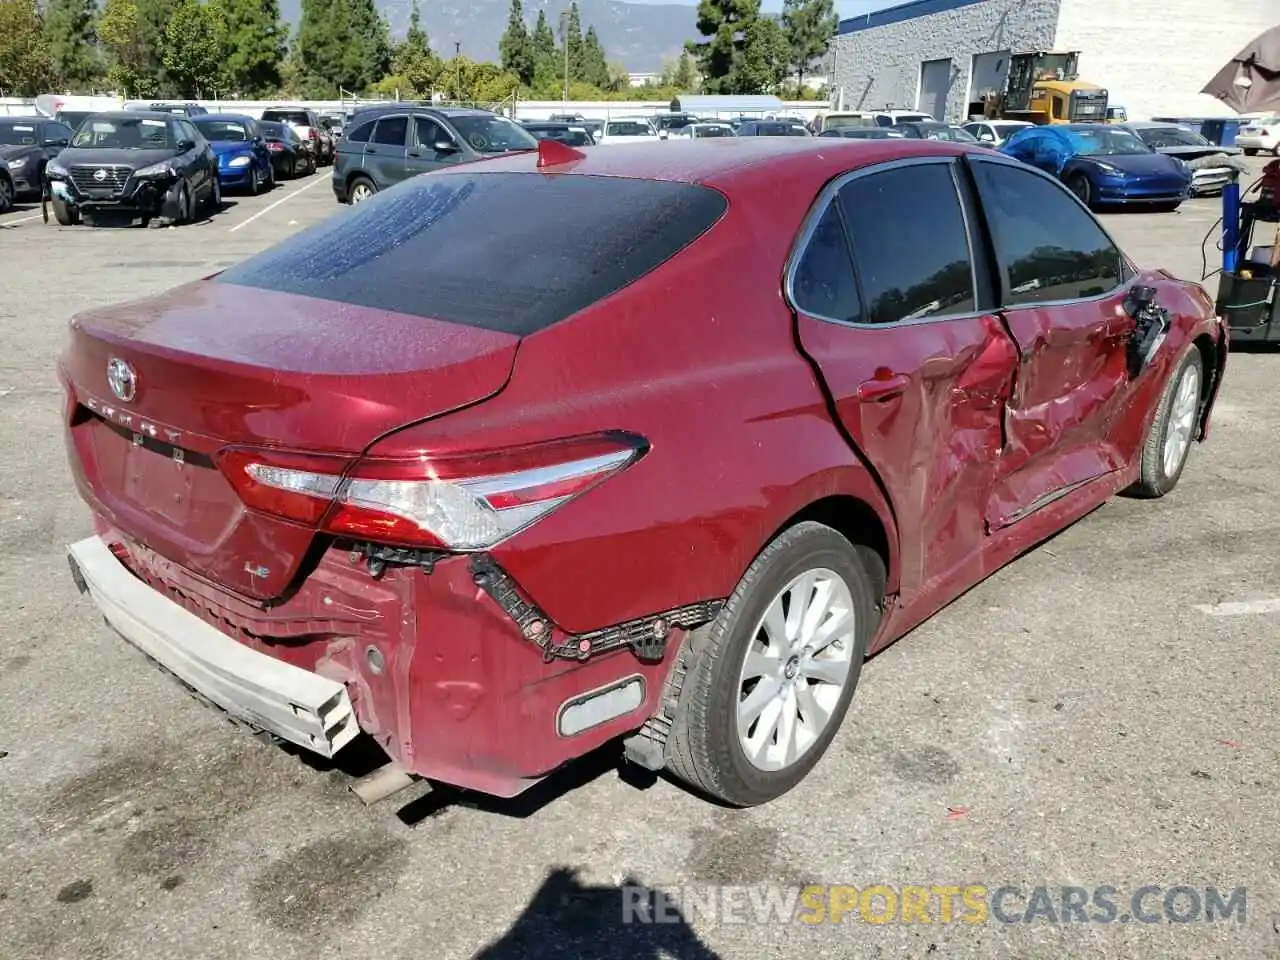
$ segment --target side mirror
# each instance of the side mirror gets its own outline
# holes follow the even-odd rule
[[[995,143],[995,138],[990,132],[981,133],[978,138],[982,143]]]
[[[439,139],[433,145],[433,150],[438,154],[450,154],[458,152],[458,147],[453,141],[446,139]]]
[[[184,153],[196,148],[196,141],[189,139],[183,139],[178,142],[178,151]]]

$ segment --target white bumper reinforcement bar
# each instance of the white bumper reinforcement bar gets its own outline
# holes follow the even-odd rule
[[[109,623],[123,638],[230,715],[328,758],[357,736],[359,729],[347,691],[342,684],[263,654],[230,638],[132,575],[98,537],[89,537],[70,546],[69,559],[78,582],[88,592]]]

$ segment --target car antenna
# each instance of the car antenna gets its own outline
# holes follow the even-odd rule
[[[539,140],[537,166],[539,168],[575,162],[585,158],[587,154],[549,138]]]

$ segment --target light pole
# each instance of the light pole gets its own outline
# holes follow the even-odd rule
[[[567,107],[569,96],[569,69],[570,63],[567,31],[569,14],[567,10],[562,10],[560,17],[562,43],[564,47],[564,72],[563,95],[562,106]]]
[[[461,80],[462,76],[460,55],[461,43],[455,41],[455,58],[456,78],[455,82],[458,102],[461,103],[462,99],[462,85]]]

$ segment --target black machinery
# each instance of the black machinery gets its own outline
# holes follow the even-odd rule
[[[1280,342],[1280,316],[1277,312],[1277,285],[1280,281],[1280,160],[1269,162],[1258,182],[1242,191],[1239,183],[1227,184],[1222,195],[1223,212],[1221,236],[1222,262],[1217,298],[1217,311],[1227,322],[1233,342]]]

